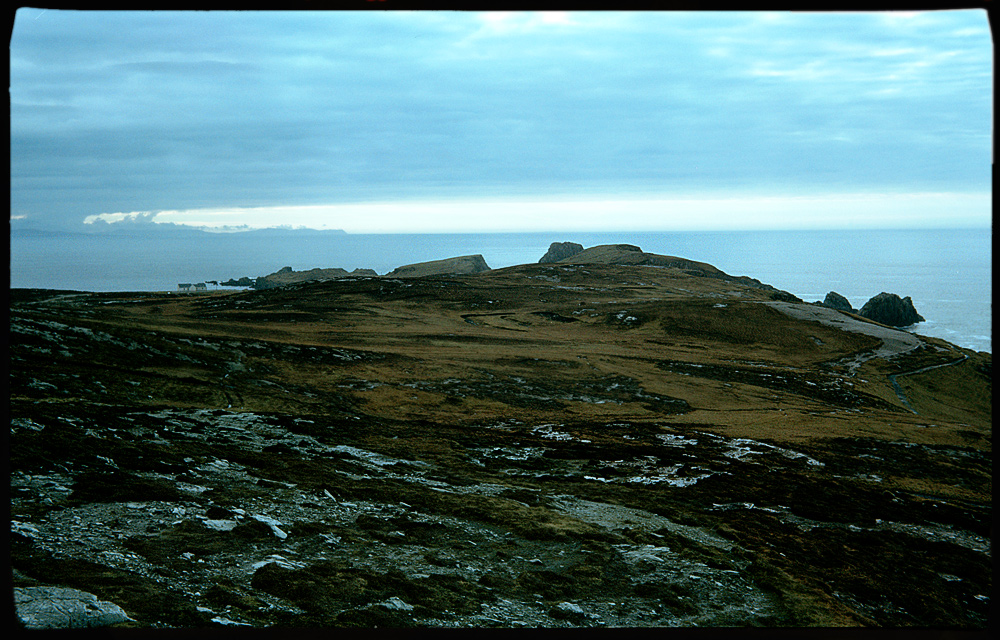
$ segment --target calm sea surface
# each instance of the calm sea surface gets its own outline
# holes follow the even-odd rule
[[[151,240],[116,236],[11,236],[11,286],[96,291],[146,291],[175,290],[178,283],[267,275],[287,265],[298,271],[316,267],[369,268],[383,274],[403,264],[481,253],[492,268],[537,262],[551,242],[572,241],[588,246],[623,242],[640,246],[646,252],[678,256],[711,264],[733,275],[747,275],[794,294],[807,301],[822,300],[831,289],[845,296],[857,308],[882,291],[911,297],[926,321],[912,328],[917,333],[941,338],[968,348],[991,352],[991,229],[933,230],[581,233],[376,235],[282,234],[267,237],[253,234],[195,234]]]

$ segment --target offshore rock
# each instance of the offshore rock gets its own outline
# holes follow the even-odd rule
[[[110,602],[101,601],[93,594],[75,589],[59,587],[28,587],[14,589],[17,616],[27,629],[58,629],[99,627],[112,625],[132,620],[120,607]]]
[[[852,312],[856,312],[848,300],[843,296],[834,291],[830,291],[821,304],[823,306],[843,311]]]
[[[901,298],[895,294],[883,292],[867,301],[858,314],[873,321],[896,327],[903,327],[924,321],[924,318],[917,313],[910,297]]]
[[[546,253],[538,262],[541,263],[553,263],[573,256],[585,250],[582,245],[574,242],[553,242]]]

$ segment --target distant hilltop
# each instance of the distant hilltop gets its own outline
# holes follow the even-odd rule
[[[781,299],[788,301],[802,301],[791,294],[781,291],[748,276],[732,276],[709,264],[678,257],[643,252],[640,247],[628,244],[600,245],[584,249],[581,244],[570,242],[557,242],[551,244],[547,253],[540,259],[539,263],[632,265],[637,266],[650,266],[680,269],[690,275],[722,279],[774,292]]]
[[[585,249],[575,243],[553,243],[547,253],[539,262],[583,263],[629,265],[643,265],[669,267],[698,271],[704,274],[725,275],[724,272],[709,264],[672,256],[667,256],[643,252],[639,246],[627,244],[600,245]],[[546,256],[563,255],[555,260],[546,260]],[[580,247],[580,251],[575,251],[572,247]]]
[[[396,277],[416,277],[440,275],[459,275],[479,273],[491,270],[482,255],[478,254],[412,264],[399,267],[386,275]]]

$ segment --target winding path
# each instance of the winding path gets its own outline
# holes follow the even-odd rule
[[[922,373],[930,370],[943,367],[956,365],[961,363],[968,359],[968,355],[964,354],[962,357],[954,361],[936,365],[932,365],[909,371],[889,375],[888,377],[892,384],[895,392],[897,396],[904,405],[907,408],[915,414],[920,415],[910,404],[907,399],[903,390],[896,380],[900,377]]]
[[[862,363],[878,357],[886,359],[911,351],[925,344],[917,335],[899,329],[895,329],[863,321],[831,308],[808,304],[771,301],[764,303],[790,316],[800,319],[820,322],[821,324],[876,337],[882,341],[881,346],[875,350],[856,355],[842,362],[849,367],[851,376]],[[913,375],[938,368],[960,364],[969,358],[967,354],[956,360],[941,364],[927,366],[913,370],[889,375],[889,379],[897,396],[904,406],[915,414],[920,415],[910,404],[902,388],[897,381],[899,377]]]
[[[882,343],[877,349],[857,355],[845,361],[852,374],[863,363],[875,358],[887,359],[916,349],[926,344],[918,336],[909,332],[861,320],[834,309],[817,305],[776,301],[762,302],[794,318],[816,322],[843,330],[872,336],[880,339]]]

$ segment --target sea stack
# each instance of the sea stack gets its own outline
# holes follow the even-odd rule
[[[924,321],[924,318],[917,313],[910,297],[901,298],[895,294],[882,292],[865,303],[859,312],[861,316],[880,323],[896,327],[903,327]]]

